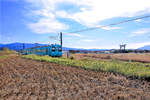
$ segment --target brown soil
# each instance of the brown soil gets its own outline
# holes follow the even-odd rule
[[[45,62],[41,62],[25,59],[19,57],[15,57],[13,58],[8,58],[4,60],[0,60],[0,100],[58,100],[112,100],[150,100],[150,82],[138,80],[134,80],[128,79],[126,77],[116,74],[104,72],[98,72],[87,70],[77,68],[73,67],[68,67],[56,64]]]
[[[150,63],[150,53],[137,54],[133,53],[123,53],[125,54],[121,53],[123,54],[72,54],[72,56],[73,56],[77,59],[81,59],[88,58],[102,60],[109,60],[114,59],[124,61],[130,61],[137,62]]]

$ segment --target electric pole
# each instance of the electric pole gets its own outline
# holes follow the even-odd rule
[[[63,40],[62,42],[62,32],[60,32],[60,43],[62,49]]]

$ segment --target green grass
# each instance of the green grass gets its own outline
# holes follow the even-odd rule
[[[13,54],[13,55],[18,53],[12,50],[7,50],[5,51],[0,51],[0,59],[3,59],[9,57]]]
[[[9,57],[7,56],[0,56],[0,59],[3,59]]]
[[[5,51],[0,51],[0,56],[2,56],[12,54],[16,54],[18,53],[12,50],[7,50]]]
[[[28,55],[26,55],[22,57],[27,58],[28,58],[40,61],[44,61],[49,62],[60,64],[67,66],[73,66],[80,67],[85,69],[89,69],[99,71],[112,72],[122,74],[129,77],[134,77],[143,79],[144,78],[150,78],[150,63],[146,63],[132,62],[125,62],[113,60],[114,61],[107,61],[91,60],[89,59],[77,60],[62,58],[54,58],[47,56]]]

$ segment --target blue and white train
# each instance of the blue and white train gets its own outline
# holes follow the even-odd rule
[[[21,50],[21,54],[27,55],[31,54],[42,55],[42,56],[47,55],[54,57],[61,57],[62,55],[62,46],[58,44],[52,44],[50,45],[45,46],[41,46],[30,48],[28,48]]]

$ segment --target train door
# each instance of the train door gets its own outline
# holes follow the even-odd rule
[[[49,52],[47,51],[49,51],[47,47],[46,50],[46,55],[49,55]]]

